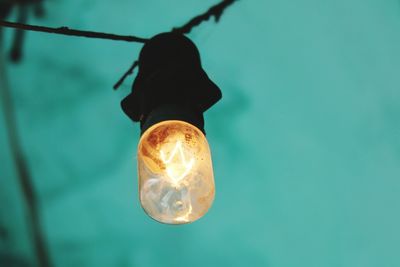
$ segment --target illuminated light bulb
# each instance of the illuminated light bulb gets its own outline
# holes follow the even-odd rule
[[[175,33],[163,33],[152,38],[145,44],[140,53],[138,62],[139,72],[133,84],[131,93],[121,102],[122,108],[132,121],[140,122],[141,134],[137,152],[139,184],[139,197],[142,207],[149,216],[160,222],[170,224],[181,224],[193,222],[203,216],[209,209],[213,203],[215,191],[213,171],[210,150],[205,135],[203,113],[218,101],[222,96],[219,88],[208,77],[201,65],[199,52],[193,42],[183,35]]]
[[[139,142],[138,151],[139,191],[141,205],[147,214],[156,220],[164,223],[177,224],[192,222],[203,216],[211,206],[214,198],[214,181],[210,150],[204,134],[194,126],[186,122],[175,120],[169,120],[155,124],[144,132]]]

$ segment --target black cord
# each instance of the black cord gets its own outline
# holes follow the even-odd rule
[[[53,28],[49,27],[10,22],[6,21],[0,21],[0,26],[4,27],[15,28],[21,30],[25,30],[49,33],[54,34],[59,34],[73,36],[104,39],[121,41],[145,43],[148,39],[135,36],[126,36],[107,33],[99,32],[77,30],[66,27]],[[212,17],[214,17],[216,22],[218,22],[226,8],[233,4],[236,0],[223,0],[219,3],[211,7],[205,12],[193,18],[181,27],[175,27],[171,31],[183,34],[188,34],[195,27],[208,20]],[[134,69],[139,65],[136,59],[131,66],[118,81],[113,87],[115,91],[120,87],[126,78],[133,73]]]
[[[203,22],[208,20],[212,17],[214,17],[216,22],[218,22],[222,15],[225,9],[231,5],[238,0],[223,0],[223,1],[216,5],[208,9],[208,11],[191,19],[191,20],[182,26],[181,27],[173,28],[172,32],[177,32],[179,33],[186,34],[190,33],[193,28],[197,26]]]
[[[120,41],[135,42],[144,43],[149,39],[133,36],[126,36],[100,32],[86,31],[71,29],[67,27],[63,27],[55,28],[19,23],[4,21],[0,21],[0,26],[19,29],[22,30],[26,30],[40,32],[48,33],[65,35],[72,36],[92,38],[104,39]]]
[[[208,20],[214,16],[216,22],[218,22],[222,15],[225,9],[231,5],[238,0],[224,0],[218,4],[211,7],[206,12],[191,19],[187,23],[180,27],[176,27],[172,29],[172,32],[178,32],[176,33],[186,34],[190,33],[193,28],[199,25],[203,22]],[[134,69],[138,66],[138,62],[136,59],[128,70],[119,80],[113,87],[115,91],[121,86],[124,81],[129,75],[133,74]]]

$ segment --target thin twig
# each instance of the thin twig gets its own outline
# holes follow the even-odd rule
[[[205,21],[209,20],[213,15],[217,23],[224,12],[224,10],[238,0],[223,0],[219,4],[215,5],[210,8],[204,13],[193,18],[187,22],[187,23],[180,27],[176,27],[172,29],[172,33],[173,32],[184,34],[189,34],[192,29],[200,24]],[[126,78],[133,73],[133,71],[138,65],[137,59],[132,65],[129,70],[125,73],[113,87],[115,91],[120,87]]]
[[[104,39],[120,41],[133,42],[145,43],[148,39],[134,36],[129,36],[119,35],[107,33],[88,31],[77,30],[66,27],[53,28],[49,27],[32,25],[27,24],[10,22],[6,21],[0,21],[0,26],[19,29],[33,31],[64,35],[73,36],[92,38]]]

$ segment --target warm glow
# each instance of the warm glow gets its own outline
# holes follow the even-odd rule
[[[177,141],[175,146],[170,153],[170,156],[167,160],[164,151],[160,148],[160,156],[163,162],[166,167],[166,171],[168,175],[172,180],[172,183],[179,185],[179,181],[186,177],[189,173],[193,166],[194,162],[194,158],[191,158],[189,162],[186,161],[181,141]],[[179,155],[176,154],[179,153]]]
[[[146,213],[156,220],[164,223],[177,224],[192,222],[203,216],[212,204],[214,197],[214,182],[211,157],[207,141],[203,133],[193,125],[182,121],[164,121],[153,126],[144,132],[140,140],[138,150],[139,190],[141,203]]]

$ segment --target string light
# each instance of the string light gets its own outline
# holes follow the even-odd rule
[[[121,103],[124,111],[133,121],[140,121],[141,125],[142,135],[139,142],[137,155],[138,165],[140,202],[147,214],[159,222],[171,224],[180,224],[193,222],[203,216],[211,206],[214,199],[215,190],[211,154],[204,132],[204,122],[203,113],[221,98],[221,91],[208,77],[201,66],[199,53],[194,43],[180,33],[163,33],[152,38],[146,43],[140,53],[138,62],[139,72],[133,84],[132,91]]]

